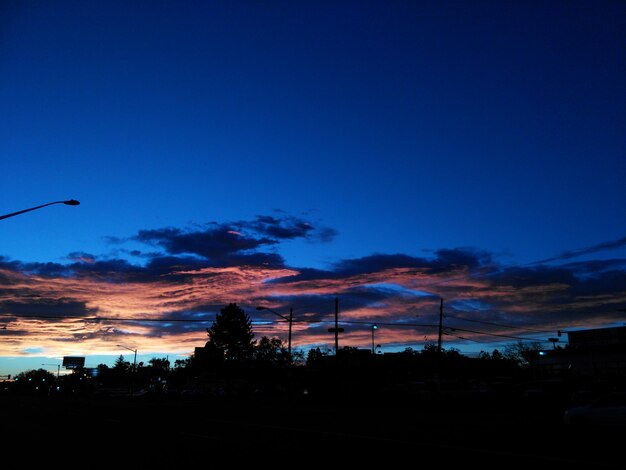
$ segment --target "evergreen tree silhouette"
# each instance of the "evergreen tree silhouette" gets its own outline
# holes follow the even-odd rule
[[[231,303],[221,309],[211,327],[207,329],[209,340],[206,345],[208,350],[218,352],[220,357],[226,362],[246,362],[252,358],[254,347],[254,333],[251,326],[251,321],[247,314],[235,303]]]

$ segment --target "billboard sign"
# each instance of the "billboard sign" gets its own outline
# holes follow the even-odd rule
[[[84,366],[85,361],[85,357],[69,356],[64,356],[63,359],[63,363],[62,365],[67,369],[72,369],[83,368]]]

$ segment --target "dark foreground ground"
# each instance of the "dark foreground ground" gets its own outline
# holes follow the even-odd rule
[[[2,468],[163,468],[182,469],[186,468],[313,467],[409,468],[475,466],[482,468],[626,468],[624,429],[570,429],[561,424],[562,411],[559,407],[481,400],[432,399],[413,402],[370,403],[366,400],[317,403],[284,399],[164,398],[127,397],[99,398],[1,397]]]

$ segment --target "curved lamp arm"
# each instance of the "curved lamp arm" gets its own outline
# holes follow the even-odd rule
[[[27,212],[42,208],[50,205],[57,204],[62,204],[75,206],[80,204],[78,200],[70,199],[72,200],[58,201],[52,202],[41,205],[27,209],[8,214],[0,216],[0,220],[3,219],[21,214]]]

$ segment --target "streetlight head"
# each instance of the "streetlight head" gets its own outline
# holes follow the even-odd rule
[[[75,206],[80,204],[81,203],[77,200],[72,199],[70,200],[63,201],[64,204],[69,205]]]
[[[262,306],[258,306],[257,305],[256,310],[264,310],[267,308]]]

